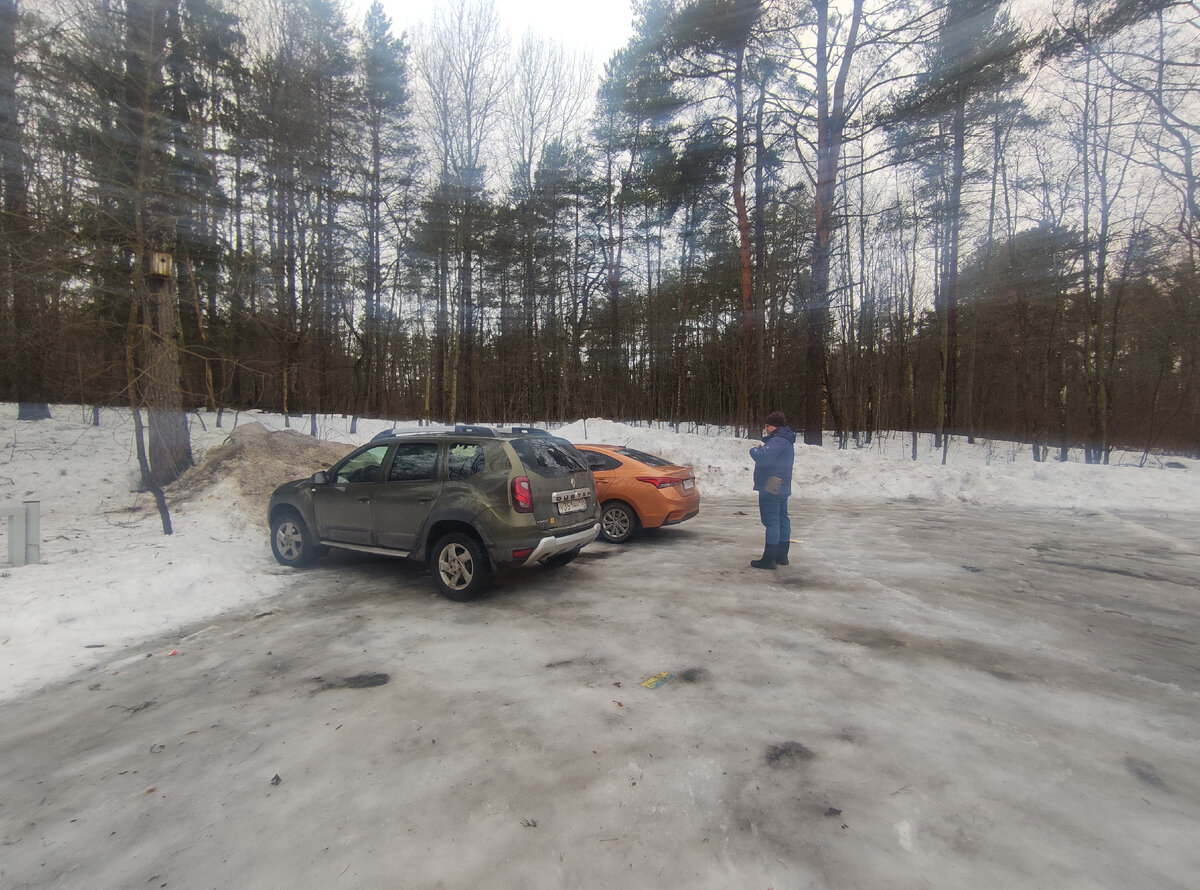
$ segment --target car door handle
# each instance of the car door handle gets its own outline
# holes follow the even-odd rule
[[[360,502],[369,503],[371,500],[370,496],[361,496],[356,499]]]
[[[434,499],[433,495],[419,498],[419,502],[424,504],[432,502]]]

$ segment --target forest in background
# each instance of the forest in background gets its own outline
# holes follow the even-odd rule
[[[447,0],[413,33],[398,35],[378,2],[357,22],[339,0],[0,0],[0,396],[33,418],[46,403],[123,404],[146,410],[150,467],[163,483],[191,462],[182,411],[198,406],[477,422],[567,420],[585,416],[699,421],[755,428],[766,410],[782,408],[811,445],[831,429],[843,444],[885,429],[1028,441],[1041,461],[1076,447],[1099,463],[1116,447],[1200,454],[1200,211],[1195,154],[1200,147],[1200,6],[1164,0],[635,0],[632,38],[601,67],[535,36],[509,37],[488,0]]]

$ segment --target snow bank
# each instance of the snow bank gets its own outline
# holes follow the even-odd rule
[[[894,501],[951,502],[990,506],[1013,506],[1075,511],[1157,510],[1194,512],[1200,510],[1200,462],[1185,459],[1157,460],[1140,467],[1124,454],[1110,466],[1055,461],[1036,463],[1027,447],[986,441],[972,446],[955,439],[943,466],[941,450],[933,448],[930,437],[919,437],[917,460],[912,460],[910,436],[884,436],[868,446],[840,449],[830,436],[822,447],[797,444],[793,487],[794,497],[804,500],[865,503]],[[628,445],[694,468],[703,497],[751,494],[749,449],[760,441],[636,426],[594,418],[573,423],[556,432],[572,441]]]

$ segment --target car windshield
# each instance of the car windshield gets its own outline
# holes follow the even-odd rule
[[[513,439],[511,443],[526,468],[531,472],[550,478],[562,476],[570,473],[587,471],[587,466],[578,453],[569,443],[549,437],[524,437]]]
[[[617,450],[621,454],[649,466],[654,467],[675,466],[672,462],[656,456],[634,449],[623,447]]]

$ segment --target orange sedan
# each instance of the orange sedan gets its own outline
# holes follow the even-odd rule
[[[589,444],[574,446],[583,454],[595,479],[597,497],[601,505],[601,537],[609,542],[622,543],[631,540],[641,528],[652,528],[679,523],[696,516],[699,511],[700,499],[693,470],[689,467],[678,466],[656,456],[623,446]]]

